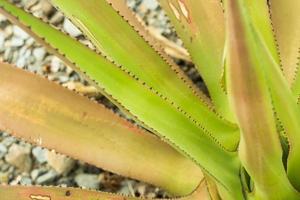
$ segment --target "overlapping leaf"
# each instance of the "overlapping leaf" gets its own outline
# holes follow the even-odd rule
[[[222,74],[224,70],[223,67],[223,55],[225,40],[225,28],[223,10],[220,1],[188,0],[159,0],[161,5],[167,13],[176,29],[177,33],[183,41],[185,46],[188,50],[194,63],[195,63],[209,90],[210,95],[219,112],[220,112],[225,116],[232,119],[232,113],[229,108],[227,98],[221,84]]]
[[[284,81],[282,78],[277,64],[273,58],[270,50],[266,44],[263,35],[256,28],[256,22],[249,13],[246,0],[240,0],[236,1],[230,0],[226,2],[226,9],[228,21],[228,42],[229,46],[228,51],[228,85],[231,102],[236,114],[241,130],[241,141],[239,149],[240,159],[254,182],[254,194],[257,199],[299,199],[300,197],[296,191],[291,185],[286,175],[282,160],[282,152],[276,127],[276,123],[274,117],[272,101],[274,101],[274,106],[280,117],[286,124],[287,127],[293,127],[293,124],[286,122],[287,118],[291,119],[295,113],[290,110],[293,106],[292,102],[288,102],[287,109],[288,114],[284,115],[282,108],[283,104],[287,102],[283,100],[285,94],[289,94]],[[274,83],[276,79],[279,83]],[[277,191],[275,195],[274,191]]]
[[[84,190],[76,188],[66,188],[50,187],[28,186],[0,186],[0,195],[2,200],[71,200],[69,199],[76,200],[83,200],[83,198],[89,200],[142,200],[142,198],[132,197],[102,192],[98,192],[94,191]],[[201,182],[196,191],[189,195],[181,198],[161,199],[162,200],[209,200],[210,196],[206,188],[205,180]],[[153,200],[159,200],[157,197]]]
[[[236,188],[240,188],[238,173],[239,164],[236,158],[236,154],[225,151],[220,143],[208,131],[202,127],[186,113],[182,111],[180,107],[140,80],[121,66],[117,66],[73,39],[50,27],[46,24],[28,14],[3,0],[1,0],[0,4],[3,8],[2,12],[17,24],[22,25],[23,28],[32,34],[35,31],[35,38],[45,38],[43,43],[48,43],[48,48],[57,48],[56,53],[66,55],[62,58],[74,67],[79,67],[89,77],[95,80],[97,87],[103,89],[117,101],[122,103],[127,109],[141,121],[145,123],[155,133],[161,136],[181,152],[195,160],[202,168],[214,178],[233,195]],[[31,31],[23,25],[31,25]],[[12,16],[20,17],[18,20]]]
[[[114,172],[137,179],[143,180],[156,185],[159,185],[176,194],[184,195],[196,188],[202,176],[201,171],[194,163],[177,152],[168,145],[152,135],[134,126],[114,114],[103,106],[91,101],[86,98],[39,77],[6,64],[0,63],[0,129],[8,131],[14,135],[36,144],[46,147]]]
[[[137,78],[143,81],[149,86],[173,102],[192,118],[208,130],[219,139],[221,143],[231,150],[235,148],[238,141],[238,131],[234,126],[224,121],[209,108],[211,106],[203,96],[197,97],[197,93],[193,87],[188,85],[187,78],[184,78],[182,74],[179,76],[180,71],[163,52],[159,45],[145,30],[143,26],[139,23],[126,6],[125,1],[113,1],[107,0],[113,5],[109,5],[106,0],[92,0],[88,1],[82,0],[66,0],[62,1],[56,0],[52,0],[55,4],[73,20],[91,40],[95,44],[98,49],[118,64],[120,64]],[[119,15],[113,8],[119,10]],[[129,20],[129,25],[124,19]]]

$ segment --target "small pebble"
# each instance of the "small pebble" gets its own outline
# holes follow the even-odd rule
[[[13,37],[11,41],[11,46],[14,47],[19,47],[23,45],[24,44],[24,40],[20,38],[14,37]]]
[[[91,174],[87,174],[84,173],[76,175],[75,180],[76,184],[79,186],[83,188],[92,189],[99,189],[99,185],[100,183],[98,175]]]
[[[29,35],[24,31],[20,28],[18,26],[14,25],[13,27],[13,31],[14,35],[23,41],[24,40],[28,39],[29,37]]]
[[[63,27],[65,31],[71,35],[73,37],[77,37],[83,34],[81,32],[72,22],[71,24],[70,20],[66,19],[65,19],[63,23]]]
[[[5,160],[12,165],[17,167],[18,168],[22,171],[30,171],[32,165],[32,161],[30,155],[31,150],[30,149],[28,146],[19,145],[15,144],[11,144],[13,145],[9,148],[7,155],[5,156]]]
[[[40,148],[42,147],[35,147],[32,149],[32,153],[33,155],[40,164],[41,162],[41,164],[46,162],[47,160],[46,156],[47,150],[45,149]]]
[[[39,184],[45,184],[49,183],[55,179],[58,175],[56,171],[55,170],[51,170],[46,173],[40,176],[36,179],[36,183]]]
[[[71,158],[68,157],[64,155],[56,154],[56,153],[51,151],[47,151],[46,156],[48,163],[58,174],[62,174],[66,175],[67,174],[71,171],[75,164],[75,161]]]
[[[2,159],[7,152],[7,147],[2,143],[0,143],[0,159]]]

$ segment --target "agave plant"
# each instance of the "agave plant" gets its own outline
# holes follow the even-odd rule
[[[85,35],[95,46],[97,50],[92,50],[64,33],[5,0],[0,0],[1,12],[14,23],[18,25],[84,77],[125,113],[129,118],[134,120],[138,126],[132,124],[85,97],[65,89],[40,77],[2,63],[0,69],[0,129],[31,142],[57,151],[125,176],[141,180],[162,187],[182,200],[215,199],[272,199],[300,199],[300,176],[298,172],[300,165],[300,122],[300,109],[298,103],[300,92],[300,74],[298,61],[300,42],[300,21],[297,15],[300,8],[300,1],[286,0],[205,0],[160,0],[161,5],[168,15],[196,67],[203,78],[209,92],[209,97],[195,87],[166,54],[161,46],[127,8],[125,2],[120,0],[51,0]],[[86,199],[90,200],[115,199],[137,199],[137,198],[71,188],[59,188],[30,186],[0,186],[1,200],[51,200]]]

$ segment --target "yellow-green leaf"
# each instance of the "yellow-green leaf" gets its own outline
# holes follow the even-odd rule
[[[271,51],[263,41],[264,38],[256,28],[255,22],[249,13],[249,8],[246,0],[227,0],[226,4],[228,52],[227,63],[228,70],[227,77],[228,88],[231,104],[235,111],[241,131],[241,140],[239,148],[239,156],[243,165],[254,182],[254,196],[258,199],[300,199],[299,195],[289,182],[282,161],[282,151],[274,117],[272,101],[271,95],[277,94],[269,91],[269,84],[273,82],[267,78],[267,72],[272,73],[271,75],[276,74],[276,63],[271,55]]]

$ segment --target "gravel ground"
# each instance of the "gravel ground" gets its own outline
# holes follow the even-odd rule
[[[18,140],[4,132],[0,133],[0,183],[4,183],[14,185],[18,184],[25,185],[53,185],[78,187],[94,189],[104,191],[122,193],[128,195],[151,197],[167,197],[166,192],[153,186],[123,177],[73,159],[39,147],[31,145],[25,142]],[[40,74],[71,89],[82,91],[91,97],[103,103],[108,107],[117,111],[115,107],[77,74],[71,69],[67,67],[56,57],[50,54],[39,44],[34,41],[31,37],[16,26],[7,21],[4,17],[0,16],[0,59],[14,64],[18,67],[31,71],[35,71]],[[179,45],[183,44],[177,37],[175,32],[170,25],[167,19],[155,0],[127,0],[129,7],[143,19],[146,25],[156,28],[160,34]],[[59,12],[54,9],[46,0],[15,0],[14,3],[24,6],[38,17],[41,17],[85,43],[90,44],[84,38],[79,30],[67,19]],[[178,59],[174,59],[200,88],[204,88],[201,78],[197,74],[195,69],[191,63]]]

